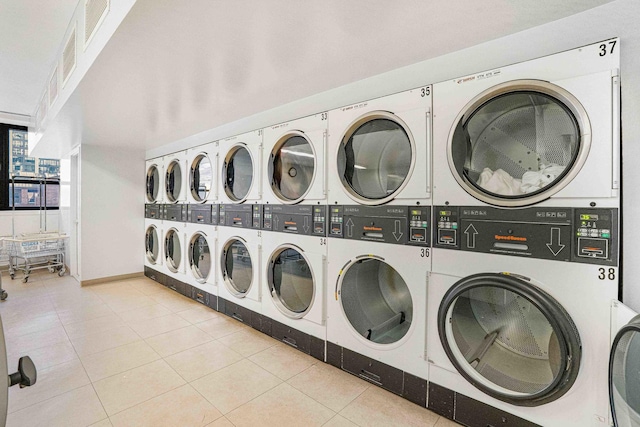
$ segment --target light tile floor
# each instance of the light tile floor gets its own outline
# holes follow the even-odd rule
[[[15,370],[20,356],[29,354],[38,368],[38,382],[33,388],[10,388],[8,426],[91,426],[95,427],[122,426],[279,426],[402,426],[445,427],[458,425],[401,398],[291,348],[227,317],[171,291],[144,277],[81,288],[74,279],[41,272],[32,276],[27,284],[2,276],[3,284],[10,296],[0,307],[6,336],[9,370]]]

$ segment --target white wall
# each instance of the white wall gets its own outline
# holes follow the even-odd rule
[[[640,15],[640,0],[618,0],[597,8],[566,18],[456,52],[369,78],[279,107],[184,139],[147,152],[146,157],[151,158],[284,121],[372,98],[511,64],[582,46],[613,37],[621,37],[622,127],[623,137],[623,212],[625,218],[640,217],[640,192],[634,189],[640,188],[640,169],[634,164],[640,156],[640,27],[637,22]],[[640,241],[640,228],[628,225],[624,230],[623,253],[627,254],[623,269],[624,302],[635,310],[640,312],[640,263],[634,262],[635,242]],[[429,40],[416,40],[416,43],[429,43]]]
[[[0,236],[11,236],[13,233],[12,222],[15,226],[15,234],[18,235],[24,233],[36,233],[44,229],[45,224],[44,213],[40,214],[40,211],[16,211],[15,214],[10,211],[0,211]],[[57,231],[59,228],[59,219],[60,215],[58,210],[49,210],[46,214],[47,231]]]
[[[81,209],[80,220],[81,280],[84,281],[125,274],[141,272],[143,267],[144,240],[142,236],[144,232],[144,151],[139,149],[134,150],[83,144],[82,147],[80,179],[82,184],[80,198]]]

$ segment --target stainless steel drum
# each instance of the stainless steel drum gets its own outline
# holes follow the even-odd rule
[[[225,283],[229,291],[235,296],[240,298],[245,297],[252,284],[253,270],[251,255],[244,242],[238,239],[232,238],[225,245],[221,256],[222,266],[222,271]]]
[[[302,318],[311,307],[315,293],[315,284],[310,264],[299,249],[289,245],[283,245],[274,251],[269,262],[268,278],[271,296],[277,308],[285,315],[292,318]]]
[[[212,188],[213,176],[212,164],[208,156],[204,153],[198,155],[193,161],[190,168],[190,191],[195,201],[202,202],[206,200]]]
[[[484,273],[468,277],[459,281],[447,292],[440,306],[438,324],[441,341],[448,357],[462,375],[479,389],[492,396],[511,403],[524,406],[536,406],[557,399],[569,389],[577,376],[581,354],[580,338],[574,323],[558,302],[522,277],[509,274]]]
[[[640,427],[640,316],[637,316],[619,331],[612,346],[609,371],[609,388],[610,400],[615,427]]]
[[[275,195],[281,200],[286,203],[293,203],[301,201],[310,188],[314,178],[315,166],[315,156],[311,144],[303,134],[297,132],[288,134],[281,138],[275,145],[270,155],[269,170],[269,174],[271,181],[271,186]]]
[[[147,228],[145,236],[145,240],[146,254],[148,260],[152,263],[156,263],[159,253],[159,239],[156,227],[152,225]]]
[[[355,198],[364,203],[373,201],[382,203],[392,198],[405,185],[413,166],[415,148],[408,129],[399,118],[389,113],[378,112],[367,116],[355,121],[343,137],[338,153],[338,168],[344,188]]]
[[[200,232],[195,232],[190,240],[189,247],[189,259],[191,272],[196,280],[200,283],[206,282],[210,272],[212,263],[209,245],[204,234]]]
[[[522,206],[536,203],[547,198],[568,184],[579,171],[586,159],[591,142],[590,125],[586,112],[577,99],[564,89],[546,82],[529,80],[522,80],[502,84],[489,89],[470,102],[459,115],[449,140],[449,162],[455,178],[471,195],[485,202],[501,206]]]
[[[157,201],[159,190],[159,185],[160,175],[158,169],[154,164],[148,168],[146,178],[146,198],[149,203],[154,203]]]
[[[182,182],[182,175],[181,168],[180,164],[178,160],[174,160],[170,162],[167,168],[166,177],[166,192],[167,198],[171,203],[178,201],[181,192]]]
[[[240,144],[232,147],[226,155],[223,167],[223,184],[226,195],[233,201],[241,202],[245,200],[251,188],[253,180],[253,161],[250,152],[244,145]]]
[[[173,272],[177,272],[180,266],[181,258],[182,257],[181,250],[181,244],[179,234],[175,228],[172,228],[167,231],[165,238],[165,257],[168,268]]]
[[[405,281],[394,268],[379,258],[371,256],[365,256],[351,262],[344,268],[339,284],[339,293],[341,306],[348,321],[358,334],[372,342],[380,344],[389,344],[397,342],[405,336],[410,329],[413,316],[413,303],[409,289]]]

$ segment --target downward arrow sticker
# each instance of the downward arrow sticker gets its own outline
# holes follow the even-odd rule
[[[546,244],[549,249],[555,258],[565,247],[565,245],[561,244],[560,241],[561,232],[560,228],[555,227],[551,228],[550,242]]]
[[[395,223],[395,228],[393,233],[392,233],[397,242],[398,242],[403,235],[403,234],[401,231],[401,224],[400,220],[396,220]]]

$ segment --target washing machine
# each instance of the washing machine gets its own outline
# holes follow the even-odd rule
[[[617,209],[597,208],[525,208],[513,211],[497,208],[463,208],[461,217],[438,217],[438,227],[448,219],[454,227],[446,230],[474,230],[463,235],[457,248],[445,249],[434,244],[432,251],[433,271],[429,277],[427,350],[429,365],[429,408],[464,425],[477,425],[479,411],[490,414],[481,420],[485,426],[503,418],[513,425],[572,426],[607,426],[608,415],[607,374],[610,332],[611,301],[617,299],[619,290]],[[446,210],[436,215],[451,215]]]
[[[640,333],[640,316],[619,301],[614,301],[612,308],[612,345],[609,364],[609,395],[612,419],[610,424],[616,427],[635,427],[640,426],[640,343],[638,334]]]
[[[434,205],[473,206],[493,205],[508,208],[536,205],[543,206],[588,206],[592,203],[605,207],[615,207],[619,205],[620,147],[620,132],[619,39],[612,39],[568,51],[447,81],[434,85],[434,152],[433,161]]]
[[[211,203],[217,200],[218,194],[218,187],[217,183],[218,177],[218,154],[217,143],[211,143],[186,150],[187,164],[188,162],[188,181],[187,202],[194,204]]]
[[[326,148],[328,113],[324,112],[318,114],[283,123],[264,129],[263,139],[264,151],[263,172],[266,176],[265,187],[262,202],[272,204],[325,203],[327,191],[325,156]]]
[[[425,356],[427,279],[430,268],[428,249],[415,247],[345,239],[329,239],[327,285],[327,362],[395,393],[406,397],[411,394],[410,385],[418,383],[417,397],[410,399],[425,405],[428,368]]]
[[[262,298],[261,285],[262,257],[260,229],[246,228],[237,225],[235,226],[218,226],[218,235],[217,253],[218,261],[217,276],[218,296],[218,310],[234,318],[247,324],[251,324],[251,316],[255,313],[260,315],[262,310],[261,296]],[[226,213],[220,218],[226,217],[231,221],[235,221]],[[221,205],[221,208],[232,206],[230,205]],[[257,205],[246,205],[246,207],[252,207]]]
[[[164,169],[164,161],[162,157],[158,158],[152,159],[146,161],[146,182],[145,203],[148,204],[163,203],[164,193],[163,187]]]
[[[366,205],[396,204],[403,205],[431,204],[431,86],[424,87],[366,101],[329,111],[328,169],[328,196],[329,204],[347,205],[351,204]]]
[[[218,145],[219,165],[221,180],[220,202],[237,204],[247,202],[256,202],[260,200],[262,195],[262,129],[221,140]]]
[[[185,227],[186,239],[186,265],[187,271],[186,283],[217,297],[216,276],[217,259],[216,255],[217,233],[217,227],[212,225],[204,225],[196,223],[187,223]]]
[[[187,173],[188,169],[187,151],[180,151],[164,157],[165,168],[164,183],[164,200],[166,204],[187,203],[188,181]]]

